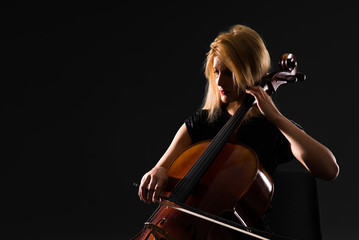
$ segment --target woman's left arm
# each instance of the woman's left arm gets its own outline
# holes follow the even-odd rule
[[[252,87],[246,90],[247,93],[252,95],[256,98],[257,105],[262,114],[279,129],[288,140],[290,144],[291,150],[295,158],[299,160],[314,176],[329,181],[334,180],[338,175],[339,171],[339,167],[333,154],[329,149],[310,136],[281,114],[274,104],[269,95],[260,87]]]

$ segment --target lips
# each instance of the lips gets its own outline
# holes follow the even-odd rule
[[[223,95],[225,95],[229,93],[229,92],[224,90],[220,90],[220,94]]]

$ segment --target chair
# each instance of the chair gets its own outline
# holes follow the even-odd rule
[[[296,239],[314,240],[322,239],[321,232],[319,211],[316,179],[308,173],[302,172],[276,171],[273,176],[274,186],[274,196],[271,204],[272,208],[268,217],[270,229],[276,234]]]

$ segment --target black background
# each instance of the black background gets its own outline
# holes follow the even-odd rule
[[[205,82],[202,66],[210,44],[218,33],[237,23],[250,26],[262,36],[271,54],[273,71],[277,69],[277,61],[284,52],[292,52],[297,56],[299,70],[309,76],[306,82],[281,87],[275,97],[282,113],[302,125],[306,131],[333,151],[341,168],[340,176],[333,182],[318,180],[321,222],[324,239],[350,239],[355,235],[358,211],[357,177],[358,113],[357,97],[358,43],[358,2],[305,2],[214,1],[167,3],[121,1],[121,3],[60,1],[14,1],[10,4],[2,5],[0,11],[1,105],[0,226],[0,239],[128,239],[140,230],[155,206],[147,206],[139,201],[133,182],[139,182],[144,172],[150,169],[164,152],[182,121],[202,104]],[[295,162],[282,167],[289,170],[303,171]]]

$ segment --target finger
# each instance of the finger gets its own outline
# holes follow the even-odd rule
[[[152,198],[152,202],[157,202],[161,191],[161,189],[157,187],[154,189],[153,197]]]
[[[153,197],[152,201],[155,202],[157,202],[160,194],[162,191],[164,187],[164,181],[159,181],[156,186],[155,189],[153,196]]]
[[[246,89],[251,89],[251,90],[260,88],[260,86],[257,86],[253,85],[255,86],[250,86]]]
[[[259,102],[257,101],[262,101],[262,100],[267,98],[269,95],[260,87],[256,87],[255,90],[253,86],[251,89],[246,89],[246,91],[247,93],[252,95],[255,99],[256,100],[255,103]]]
[[[254,90],[256,89],[250,88],[249,88],[245,90],[246,92],[247,93],[253,95],[254,96],[258,93]]]
[[[157,181],[156,179],[152,177],[147,189],[147,195],[146,197],[147,203],[151,203],[153,198],[153,194],[155,190],[154,191],[156,184],[157,186]]]
[[[252,86],[254,87],[250,87],[246,89],[246,92],[254,96],[256,95],[257,96],[263,93],[263,88],[262,88],[258,86]]]
[[[146,202],[147,203],[152,203],[152,200],[153,196],[152,198],[154,191],[154,189],[147,189]]]
[[[254,90],[250,89],[246,89],[246,93],[247,93],[253,96],[255,99],[254,103],[257,103],[258,99],[258,95]]]
[[[146,202],[146,198],[145,197],[147,194],[147,187],[150,181],[150,177],[151,176],[147,175],[145,176],[144,176],[141,182],[141,185],[139,189],[139,196],[142,201]]]

